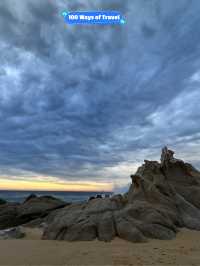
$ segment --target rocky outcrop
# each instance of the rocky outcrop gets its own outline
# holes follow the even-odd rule
[[[38,197],[34,194],[30,194],[24,201],[24,203],[27,202],[32,199],[33,199]]]
[[[54,239],[75,241],[76,240],[94,240],[97,236],[100,240],[109,241],[116,235],[116,231],[114,221],[114,211],[120,210],[123,206],[122,197],[121,196],[110,199],[106,198],[98,199],[94,199],[88,202],[77,204],[73,204],[60,210],[55,211],[49,215],[49,219],[47,220],[48,226],[45,231],[43,238],[46,239]]]
[[[20,227],[15,227],[17,228],[12,228],[4,230],[0,230],[0,240],[16,239],[19,239],[24,237],[25,235],[25,234]]]
[[[144,164],[140,167],[134,175],[131,174],[132,184],[126,196],[115,196],[111,198],[97,198],[81,204],[73,204],[62,209],[52,212],[47,218],[47,226],[44,231],[43,239],[52,239],[73,241],[80,240],[92,240],[96,238],[103,241],[111,241],[115,236],[134,242],[146,242],[149,238],[166,239],[171,239],[175,237],[179,227],[186,227],[192,229],[200,230],[200,174],[193,166],[173,157],[174,152],[165,147],[162,151],[161,162],[151,161],[145,160]]]
[[[12,203],[8,203],[1,205],[0,206],[0,229],[4,229],[17,226],[28,222],[32,220],[46,216],[52,211],[56,209],[61,208],[67,205],[66,203],[58,199],[51,197],[47,196],[39,197],[34,196],[34,197],[31,196],[24,201],[24,203],[20,204]]]

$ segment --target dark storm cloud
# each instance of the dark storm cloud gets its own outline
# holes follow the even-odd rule
[[[200,93],[198,88],[200,80],[199,39],[200,34],[199,1],[144,1],[138,0],[101,2],[103,1],[75,1],[67,3],[63,1],[40,0],[30,1],[2,0],[0,4],[0,58],[1,62],[0,77],[0,165],[2,174],[8,174],[12,179],[11,169],[15,169],[15,175],[22,176],[22,171],[72,180],[96,180],[104,182],[123,178],[127,181],[129,171],[133,170],[147,156],[157,160],[160,148],[166,144],[179,149],[181,155],[198,165],[199,163],[194,152],[199,146],[199,103]],[[66,26],[61,16],[62,10],[96,10],[120,10],[126,18],[127,24],[123,26]]]

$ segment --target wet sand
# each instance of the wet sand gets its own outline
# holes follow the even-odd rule
[[[143,244],[136,244],[124,241],[120,239],[116,239],[110,243],[106,243],[97,241],[87,242],[76,242],[44,241],[40,240],[41,232],[36,229],[26,229],[27,235],[25,239],[19,240],[4,240],[0,241],[0,265],[93,265],[91,266],[100,265],[157,265],[188,265],[200,265],[200,232],[192,231],[184,229],[178,234],[176,239],[169,241],[151,240],[147,243]]]

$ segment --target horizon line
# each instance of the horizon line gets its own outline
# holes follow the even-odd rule
[[[78,192],[76,193],[80,192],[93,193],[93,192],[98,193],[113,193],[113,191],[109,191],[101,190],[98,191],[94,190],[90,191],[92,190],[26,190],[20,189],[22,190],[18,189],[0,189],[0,193],[2,190],[3,192],[7,191],[20,192],[73,192],[71,193]]]

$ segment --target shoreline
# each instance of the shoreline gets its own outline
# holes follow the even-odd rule
[[[35,191],[15,190],[0,190],[0,200],[2,200],[8,203],[20,204],[24,202],[28,197],[32,195],[36,195],[38,197],[48,196],[49,197],[53,197],[57,199],[61,200],[67,203],[81,203],[86,202],[92,197],[102,196],[102,198],[106,197],[110,197],[116,194],[112,191],[105,191],[101,192],[95,191],[74,191],[76,192],[70,191]],[[17,197],[16,195],[17,192]]]

